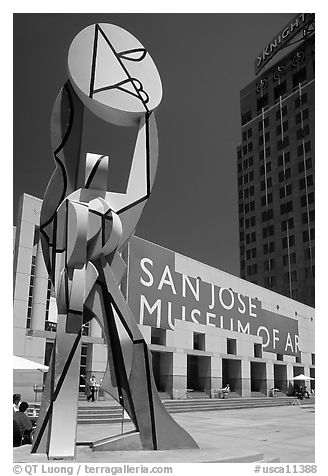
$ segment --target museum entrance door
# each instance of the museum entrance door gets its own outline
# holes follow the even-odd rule
[[[286,393],[287,391],[287,366],[284,364],[274,364],[274,388],[279,389],[281,392]]]
[[[225,387],[228,383],[232,392],[238,393],[240,396],[242,393],[242,386],[241,365],[241,361],[237,359],[222,359],[222,387]]]
[[[207,356],[187,355],[187,389],[193,391],[204,392],[209,395],[211,390],[211,358]]]
[[[152,351],[152,364],[154,376],[156,387],[158,392],[164,392],[171,396],[172,391],[173,377],[173,352],[164,352]]]
[[[266,363],[264,362],[251,362],[251,392],[260,393],[267,395],[267,389],[266,368]]]

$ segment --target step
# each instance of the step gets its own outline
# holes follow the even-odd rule
[[[212,399],[206,398],[178,400],[168,400],[163,402],[165,407],[169,413],[180,413],[210,411],[221,411],[231,409],[256,408],[291,405],[295,397],[266,397],[230,398],[224,399]],[[126,413],[123,413],[122,408],[118,403],[111,402],[100,406],[93,406],[91,403],[83,406],[79,405],[78,412],[78,423],[84,424],[87,423],[113,423],[122,422],[122,417],[124,414],[123,422],[131,421],[128,417]],[[302,407],[315,404],[315,398],[305,399],[300,402]],[[35,405],[37,417],[39,412],[39,406]]]

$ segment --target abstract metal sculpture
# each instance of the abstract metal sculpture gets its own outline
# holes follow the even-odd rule
[[[119,288],[126,266],[120,253],[135,228],[152,189],[157,165],[158,148],[156,122],[153,110],[159,105],[162,95],[161,79],[149,54],[133,36],[118,26],[107,24],[96,24],[83,29],[72,42],[68,56],[69,79],[57,97],[51,119],[51,131],[53,154],[57,166],[47,187],[42,206],[40,224],[43,252],[49,274],[55,289],[58,309],[57,333],[43,395],[37,427],[32,448],[32,453],[47,453],[49,458],[75,458],[75,451],[82,326],[94,318],[102,328],[108,350],[108,363],[102,386],[109,393],[122,405],[134,423],[137,431],[122,436],[119,442],[120,448],[133,449],[156,450],[199,447],[190,435],[175,422],[165,409],[158,395],[152,373],[151,354],[134,318]],[[139,127],[126,194],[107,191],[109,156],[87,153],[85,158],[79,157],[85,108],[105,121],[118,125]],[[93,444],[94,449],[117,449],[117,443],[106,439]]]

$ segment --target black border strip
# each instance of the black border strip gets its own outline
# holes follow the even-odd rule
[[[101,155],[103,156],[99,157],[92,169],[85,184],[85,188],[89,188],[95,175],[100,164],[103,158],[105,158],[105,155]]]
[[[152,432],[153,448],[155,450],[157,450],[157,444],[156,425],[155,420],[154,405],[152,392],[151,377],[151,372],[149,359],[148,352],[148,347],[145,341],[143,341],[144,353],[145,362],[145,366],[147,377],[147,385],[149,400],[149,406],[151,421]]]
[[[130,61],[137,62],[142,61],[145,57],[147,53],[147,50],[144,48],[136,48],[128,50],[127,50],[117,53],[117,56],[123,59]],[[137,52],[140,52],[138,51],[142,51],[142,56],[139,58],[132,58],[126,57],[126,54]]]
[[[96,23],[95,27],[94,40],[93,50],[92,65],[90,80],[89,96],[92,100],[93,96],[94,89],[95,73],[97,56],[98,38],[98,26]]]

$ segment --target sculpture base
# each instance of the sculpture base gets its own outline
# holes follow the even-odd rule
[[[239,450],[237,455],[236,448],[229,448],[186,450],[148,451],[93,451],[89,446],[78,446],[75,462],[107,463],[111,460],[111,463],[126,464],[147,463],[151,464],[164,463],[239,463],[270,462],[280,462],[279,458],[265,458],[262,452],[257,452],[245,450]],[[38,463],[49,462],[46,454],[31,454],[31,445],[24,445],[24,446],[13,449],[13,461],[16,463],[27,463],[31,464]]]
[[[142,450],[139,432],[132,431],[127,433],[107,437],[92,443],[91,447],[93,451],[138,451]]]

